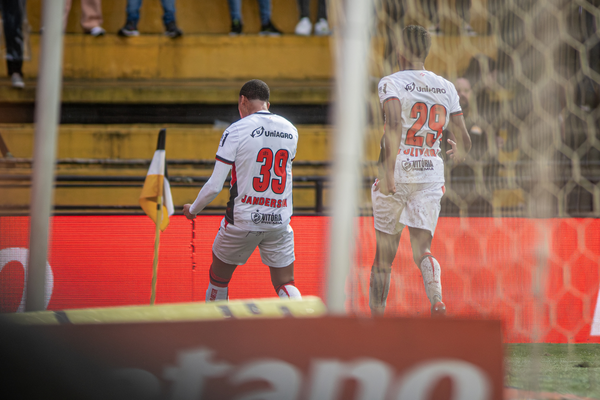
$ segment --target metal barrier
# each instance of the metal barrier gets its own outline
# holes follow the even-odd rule
[[[141,190],[146,176],[100,176],[78,175],[57,175],[55,188],[112,188],[137,187]],[[308,213],[319,215],[325,213],[323,194],[328,178],[324,176],[302,176],[293,178],[294,189],[315,189],[315,207],[301,207],[295,206],[295,212]],[[138,205],[54,205],[54,214],[61,214],[75,211],[88,212],[114,212],[143,213]],[[23,188],[29,188],[31,184],[30,175],[15,175],[5,174],[0,176],[0,189]],[[191,187],[200,189],[210,177],[170,176],[169,181],[172,188]],[[4,211],[23,212],[28,210],[28,205],[20,206],[0,205],[0,212]],[[223,212],[226,207],[208,206],[205,210],[209,212]],[[230,178],[227,178],[223,189],[228,189],[230,185]],[[179,209],[175,213],[182,213]]]
[[[527,205],[526,200],[517,205],[503,206],[498,200],[498,192],[503,191],[521,191],[526,194],[533,183],[530,172],[535,165],[527,161],[517,161],[508,166],[482,162],[475,162],[448,169],[446,184],[447,192],[442,201],[441,216],[522,216]],[[584,185],[598,187],[600,180],[600,160],[583,160],[575,165],[569,160],[557,160],[552,162],[554,184],[559,190],[559,195],[555,196],[556,209],[554,213],[555,217],[600,217],[600,209],[595,205],[597,198]],[[146,175],[133,176],[97,175],[60,175],[56,176],[56,188],[107,188],[142,187]],[[328,212],[323,194],[329,187],[328,175],[295,175],[293,179],[295,189],[305,189],[314,190],[314,206],[295,206],[295,212],[301,214],[322,215]],[[54,209],[55,214],[76,213],[141,213],[138,205],[56,205]],[[146,169],[151,161],[138,159],[126,160],[102,159],[60,159],[57,165],[64,166],[72,165],[130,167]],[[0,174],[0,189],[25,188],[30,186],[30,174]],[[169,180],[173,188],[184,187],[199,188],[208,180],[209,176],[170,176]],[[212,168],[215,160],[169,160],[167,165]],[[31,165],[32,159],[14,158],[0,158],[0,168],[7,172],[14,167]],[[308,167],[329,169],[329,162],[295,161],[294,168]],[[28,206],[6,206],[0,206],[0,212],[28,212]],[[360,215],[370,215],[371,211],[369,202],[366,196],[361,203]],[[363,189],[367,190],[376,177],[363,176]],[[225,207],[208,206],[205,213],[222,213]],[[501,169],[514,171],[511,178],[502,175]],[[372,171],[376,170],[374,161],[363,165]],[[229,178],[223,188],[229,188]],[[574,179],[574,170],[579,176]]]

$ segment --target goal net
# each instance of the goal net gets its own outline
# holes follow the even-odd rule
[[[464,162],[458,165],[445,157],[450,131],[443,131],[441,156],[444,160],[445,193],[431,251],[440,264],[443,299],[450,317],[502,319],[505,343],[600,343],[600,154],[600,3],[596,0],[452,0],[381,0],[374,3],[371,24],[368,89],[363,102],[368,108],[366,128],[361,131],[362,164],[359,203],[356,211],[355,246],[345,290],[345,308],[348,314],[370,316],[369,297],[371,269],[375,259],[376,241],[370,187],[378,176],[378,161],[385,122],[378,90],[379,79],[399,71],[398,52],[403,52],[402,29],[409,25],[422,25],[431,34],[431,48],[424,67],[450,81],[456,87],[473,147]],[[385,315],[430,317],[430,305],[420,272],[413,259],[409,231],[405,227],[393,265]],[[528,358],[522,374],[510,375],[517,367],[508,364],[509,384],[525,378],[527,388],[544,388],[539,377],[540,349],[536,357]],[[596,394],[600,393],[591,372],[581,379]],[[344,15],[343,2],[333,2],[337,17]],[[566,377],[558,374],[545,380],[561,382],[567,387]],[[572,361],[576,359],[573,347],[567,347]]]
[[[397,53],[402,51],[401,31],[407,25],[421,25],[430,32],[432,45],[424,67],[450,81],[456,86],[473,148],[461,165],[445,159],[445,192],[431,250],[441,266],[441,283],[449,317],[501,318],[506,343],[583,343],[600,342],[600,313],[597,309],[600,268],[600,138],[598,133],[600,94],[600,36],[597,30],[600,19],[599,1],[471,0],[438,1],[434,0],[381,0],[374,3],[371,24],[371,49],[368,65],[369,74],[367,126],[362,135],[362,164],[355,254],[346,287],[346,310],[352,314],[369,315],[369,281],[376,250],[376,238],[372,215],[371,186],[378,174],[377,162],[385,123],[377,87],[381,78],[400,70]],[[413,260],[408,229],[404,229],[393,265],[385,315],[429,317],[430,308],[419,269]],[[446,130],[441,138],[443,159],[448,148]],[[338,1],[337,15],[343,15]]]

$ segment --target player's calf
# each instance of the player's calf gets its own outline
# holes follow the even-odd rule
[[[228,285],[231,279],[225,279],[217,276],[214,272],[211,265],[209,273],[210,279],[209,285],[206,294],[206,302],[209,302],[221,300],[228,300]]]
[[[388,295],[391,273],[391,268],[383,268],[373,265],[371,272],[369,298],[369,305],[372,315],[383,315],[386,307],[386,300]]]
[[[276,292],[280,298],[285,299],[290,299],[301,300],[301,295],[299,291],[295,286],[294,279],[284,284],[275,286],[274,286]]]

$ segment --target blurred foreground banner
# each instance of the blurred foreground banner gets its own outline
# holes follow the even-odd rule
[[[500,321],[437,320],[398,318],[365,319],[324,317],[311,319],[239,320],[137,324],[39,326],[32,329],[53,339],[69,343],[70,348],[94,361],[110,367],[121,388],[133,391],[131,398],[192,400],[207,399],[312,399],[413,400],[437,398],[469,400],[502,399],[503,387],[503,352]]]
[[[594,219],[440,218],[431,250],[441,264],[444,299],[450,316],[502,319],[505,342],[600,342],[600,312],[597,308],[600,271],[600,220]],[[47,267],[49,271],[47,306],[48,310],[149,304],[151,287],[154,225],[144,216],[116,216],[57,216],[52,219],[51,245]],[[200,216],[192,223],[181,216],[173,216],[168,230],[162,235],[158,276],[157,303],[203,301],[207,287],[212,245],[222,216]],[[0,312],[14,312],[24,310],[29,232],[28,217],[0,217]],[[326,297],[324,282],[326,274],[328,217],[296,216],[292,220],[296,244],[295,281],[302,294]],[[396,316],[429,316],[429,308],[419,271],[413,263],[407,230],[402,237],[393,270],[386,314]],[[359,217],[357,222],[361,244],[355,256],[357,268],[352,271],[347,282],[347,307],[352,315],[369,315],[368,302],[369,275],[375,252],[375,233],[371,217]],[[247,264],[238,268],[230,284],[230,299],[276,297],[267,268],[256,251]]]

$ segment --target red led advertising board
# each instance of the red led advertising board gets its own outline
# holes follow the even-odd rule
[[[65,342],[76,351],[113,368],[113,374],[145,394],[143,398],[188,400],[211,399],[303,399],[423,400],[427,399],[498,400],[503,398],[503,349],[499,321],[494,321],[406,318],[378,318],[374,319],[322,317],[303,319],[228,320],[205,322],[182,322],[139,324],[73,325],[35,327],[36,332]]]
[[[600,269],[600,221],[595,219],[561,219],[541,220],[510,218],[440,218],[431,250],[441,264],[444,299],[450,316],[500,318],[503,322],[504,340],[508,342],[600,342],[600,311],[597,307]],[[48,310],[94,307],[149,304],[152,274],[154,225],[146,216],[116,216],[56,216],[51,221],[51,243],[48,260]],[[221,221],[220,216],[202,216],[191,222],[180,216],[175,216],[161,237],[157,293],[157,303],[203,301],[208,282],[212,243]],[[328,217],[295,216],[291,224],[295,232],[295,281],[302,294],[325,298],[328,230]],[[0,217],[0,312],[23,311],[29,231],[28,217]],[[419,271],[412,260],[408,232],[404,232],[394,266],[386,314],[400,316],[429,316],[429,308]],[[362,217],[357,220],[360,234],[355,258],[357,267],[351,273],[346,283],[348,308],[352,314],[369,315],[368,302],[369,276],[375,249],[375,234],[371,217]],[[247,264],[238,268],[230,284],[230,299],[276,297],[267,270],[256,251]],[[547,235],[549,247],[546,258],[542,258],[543,235]],[[540,296],[535,297],[535,287],[540,287]],[[534,337],[534,326],[539,327],[539,335]]]

